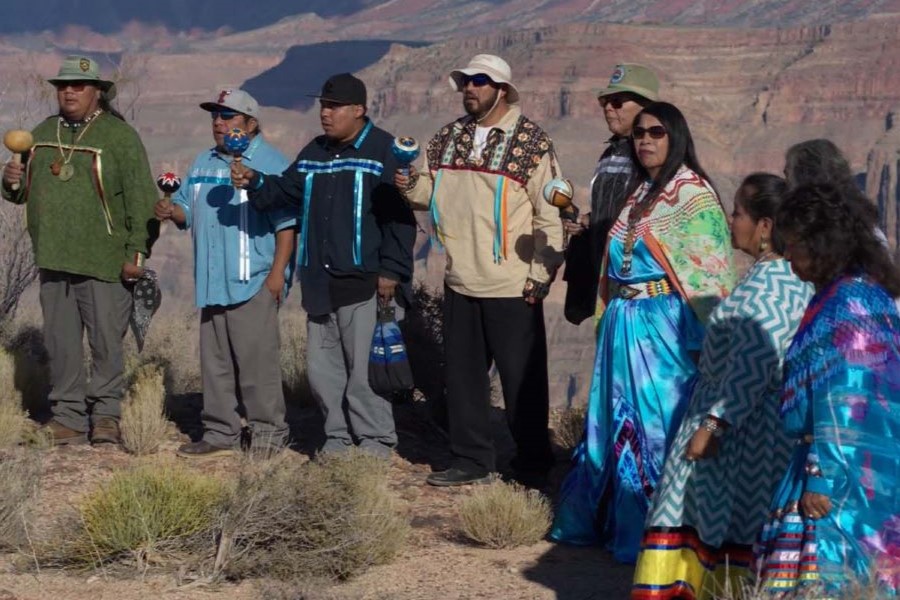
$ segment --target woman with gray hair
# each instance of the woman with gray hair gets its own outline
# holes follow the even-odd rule
[[[850,166],[849,162],[841,151],[831,140],[819,138],[797,143],[786,151],[784,172],[789,191],[805,185],[830,184],[842,190],[847,197],[859,202],[862,208],[876,225],[874,231],[875,237],[888,249],[890,244],[884,232],[878,225],[880,218],[877,207],[860,188]],[[900,298],[896,304],[900,309]]]

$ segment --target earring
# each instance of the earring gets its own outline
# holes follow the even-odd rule
[[[760,242],[759,249],[761,253],[767,252],[769,248],[769,240],[766,238],[762,238]]]

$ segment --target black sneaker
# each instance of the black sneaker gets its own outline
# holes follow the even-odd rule
[[[482,484],[490,482],[492,478],[490,474],[482,471],[467,471],[457,468],[450,468],[446,470],[432,473],[427,477],[426,482],[430,485],[441,487],[457,486],[475,484]]]
[[[196,442],[185,443],[177,450],[176,455],[182,458],[200,459],[207,458],[214,458],[231,455],[235,452],[230,448],[225,448],[214,446],[204,440]]]

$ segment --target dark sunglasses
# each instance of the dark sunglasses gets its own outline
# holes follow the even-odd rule
[[[625,102],[632,100],[631,96],[615,95],[599,97],[598,101],[601,107],[604,108],[608,105],[616,110],[621,109]]]
[[[491,83],[494,81],[488,76],[484,74],[476,74],[471,76],[465,75],[463,79],[463,87],[466,87],[470,83],[475,87],[482,87]]]
[[[223,121],[227,121],[232,119],[242,113],[234,111],[211,111],[211,119],[215,120],[220,117]]]
[[[67,81],[61,82],[54,83],[55,88],[59,91],[70,89],[75,92],[82,92],[90,84],[86,81]]]
[[[647,128],[636,126],[633,128],[632,137],[636,140],[640,140],[644,138],[645,134],[649,134],[650,138],[655,139],[661,139],[667,135],[667,130],[661,124]]]

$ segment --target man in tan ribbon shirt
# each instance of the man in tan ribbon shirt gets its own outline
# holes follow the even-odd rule
[[[442,128],[428,144],[425,168],[421,173],[412,168],[408,178],[398,171],[394,181],[416,209],[430,210],[435,237],[447,250],[444,298],[444,334],[448,412],[453,463],[446,471],[432,473],[427,480],[431,485],[448,486],[482,482],[497,467],[489,422],[490,399],[488,369],[495,362],[502,384],[508,422],[518,449],[512,463],[513,477],[525,484],[541,488],[554,461],[549,442],[547,349],[542,301],[562,259],[563,230],[557,209],[542,200],[545,183],[561,175],[549,136],[521,113],[518,105],[519,95],[507,63],[495,55],[476,55],[465,68],[452,71],[450,85],[462,95],[466,115]]]

